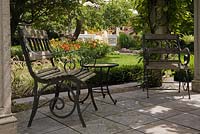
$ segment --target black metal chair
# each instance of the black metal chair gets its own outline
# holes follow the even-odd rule
[[[143,48],[144,68],[144,86],[143,90],[146,89],[147,91],[147,97],[149,97],[149,89],[150,85],[151,73],[149,73],[153,70],[169,70],[167,69],[173,70],[177,70],[180,72],[182,69],[184,72],[184,77],[182,81],[181,81],[179,77],[179,88],[178,90],[180,93],[181,85],[182,84],[183,89],[188,92],[188,95],[190,99],[189,79],[189,75],[188,73],[189,69],[188,64],[190,60],[190,52],[188,48],[185,48],[181,49],[179,36],[178,35],[166,34],[145,34],[143,37]]]
[[[70,116],[77,108],[78,115],[83,127],[87,127],[82,116],[80,107],[79,103],[80,103],[79,97],[80,95],[81,85],[88,85],[88,91],[95,109],[97,109],[93,96],[92,91],[92,87],[85,82],[96,75],[92,71],[86,70],[80,69],[82,70],[65,71],[58,68],[54,62],[54,53],[52,52],[50,43],[46,31],[38,30],[34,30],[30,28],[25,27],[21,27],[19,31],[20,38],[21,42],[21,45],[27,66],[30,74],[34,80],[34,85],[33,92],[34,98],[31,115],[29,120],[28,127],[30,127],[39,106],[39,99],[43,92],[46,88],[51,86],[55,87],[54,89],[55,97],[50,100],[49,105],[50,110],[55,117],[64,118]],[[56,112],[65,108],[65,106],[63,98],[59,97],[60,90],[64,90],[71,94],[71,99],[73,103],[72,109],[67,112],[67,113],[62,114]],[[44,64],[47,66],[44,68],[39,67],[35,68],[33,64],[36,63]],[[46,65],[47,60],[50,64]],[[73,82],[73,90],[71,85]],[[39,86],[39,84],[42,85],[43,86]]]

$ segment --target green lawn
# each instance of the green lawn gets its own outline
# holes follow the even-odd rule
[[[97,59],[97,63],[118,63],[120,66],[125,65],[131,65],[142,64],[142,62],[138,63],[139,59],[140,61],[141,56],[137,55],[129,54],[111,54],[107,55],[107,56],[100,59]],[[192,53],[191,56],[189,66],[193,68],[194,66],[194,56]]]
[[[111,55],[112,54],[108,55],[107,56],[100,59],[97,59],[97,63],[118,63],[120,66],[125,65],[131,65],[142,64],[142,62],[138,63],[138,61],[139,61],[141,57],[139,55],[125,54],[117,54]]]

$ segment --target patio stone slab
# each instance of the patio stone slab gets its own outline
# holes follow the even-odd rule
[[[107,94],[104,99],[103,96],[101,96],[95,97],[95,99],[103,102],[109,104],[113,104],[113,103],[109,96]],[[111,94],[113,98],[113,99],[117,100],[117,103],[121,101],[129,99],[128,97],[125,97],[118,95],[118,93],[114,94]]]
[[[129,128],[125,126],[111,121],[107,120],[103,118],[100,119],[87,122],[87,126],[88,127],[84,128],[83,127],[79,125],[75,126],[73,126],[73,130],[74,129],[78,131],[83,134],[113,134],[121,131],[124,130],[128,129]]]
[[[199,131],[185,127],[177,124],[165,121],[161,120],[163,121],[157,121],[146,125],[138,129],[140,131],[144,132],[146,134],[199,134],[200,132],[200,131]]]
[[[147,94],[146,91],[142,91],[142,89],[136,89],[138,90],[128,91],[130,92],[118,93],[117,95],[131,99],[139,98],[144,97],[146,97]],[[150,93],[152,95],[155,93],[152,93],[154,92]]]
[[[27,126],[27,122],[22,123],[18,124],[18,129],[17,127],[18,133],[19,134],[42,134],[53,131],[66,127],[66,126],[63,125],[58,122],[55,121],[49,118],[41,118],[43,119],[34,120],[31,127],[29,129]]]
[[[159,105],[170,108],[184,112],[187,112],[195,110],[199,108],[200,106],[200,104],[195,104],[193,101],[189,100],[188,101],[190,102],[186,102],[182,100],[177,100],[179,101],[175,101],[167,102]]]
[[[182,125],[183,125],[187,127],[189,127],[195,129],[200,130],[200,116],[195,115],[187,113],[183,113],[185,114],[181,114],[167,119],[166,120]]]
[[[183,112],[175,110],[171,108],[160,105],[154,105],[154,106],[138,109],[136,110],[139,112],[152,116],[156,117],[160,119],[164,119],[172,116],[178,115],[183,113]]]
[[[155,96],[151,95],[153,96],[149,95],[151,96],[148,98],[146,96],[140,97],[135,98],[139,101],[150,103],[156,105],[157,105],[171,101],[172,101],[170,98],[162,96],[156,95],[158,96],[153,95]]]
[[[119,114],[106,117],[106,118],[111,120],[122,124],[132,128],[136,128],[142,125],[158,120],[157,118],[150,116],[142,114],[138,112],[133,111],[130,111],[122,113]]]
[[[61,118],[55,117],[52,113],[51,114],[49,110],[45,110],[48,108],[44,108],[39,112],[41,112],[46,115],[59,122],[67,126],[81,125],[81,122],[78,115],[77,111],[75,110],[72,115],[69,116],[65,118]],[[96,120],[100,118],[99,117],[86,111],[82,112],[82,115],[84,120],[87,126],[87,122],[92,120]]]
[[[134,129],[129,129],[127,130],[116,133],[114,134],[145,134]]]
[[[28,122],[31,114],[31,110],[26,110],[28,111],[23,111],[16,114],[15,117],[16,117],[18,122],[20,123],[24,122]],[[46,117],[46,116],[42,114],[39,112],[37,112],[34,118],[34,120],[35,120]]]
[[[138,109],[143,107],[152,106],[152,104],[151,103],[143,102],[137,100],[131,99],[126,99],[128,100],[124,100],[117,103],[117,107],[118,106],[122,108],[125,108],[131,110]]]
[[[190,111],[189,112],[189,113],[194,114],[200,116],[200,109],[196,109],[198,110]]]
[[[122,113],[128,111],[128,109],[122,108],[119,107],[118,104],[114,105],[115,104],[103,104],[105,105],[98,106],[98,111],[94,111],[93,109],[93,111],[88,109],[86,111],[101,117],[104,117],[117,114]]]
[[[161,96],[167,99],[173,100],[177,100],[187,98],[188,100],[188,93],[184,91],[182,91],[179,93],[178,94],[178,90],[171,90],[173,91],[169,90],[164,90],[162,91],[161,91],[157,94],[154,96],[160,96],[161,98]]]
[[[51,114],[51,118],[52,118],[57,121],[67,126],[71,126],[70,127],[77,125],[81,125],[81,121],[80,120],[77,112],[74,113],[68,117],[64,118],[58,118],[52,115]],[[83,112],[82,115],[84,120],[86,124],[87,127],[89,121],[100,119],[101,118],[93,114],[87,112]]]
[[[66,127],[66,128],[56,130],[48,133],[49,134],[80,134],[80,133],[70,128]]]

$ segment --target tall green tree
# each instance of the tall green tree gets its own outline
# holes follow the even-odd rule
[[[13,39],[15,35],[17,27],[20,23],[31,24],[39,27],[42,26],[47,29],[55,28],[57,29],[62,28],[63,24],[68,23],[73,19],[71,18],[79,18],[76,16],[78,16],[80,12],[79,8],[80,4],[80,0],[10,0],[11,6],[10,4],[11,18],[11,38]],[[79,19],[75,19],[77,20],[77,26],[80,27],[80,23]]]
[[[149,31],[153,33],[155,32],[158,27],[158,25],[164,25],[168,27],[167,30],[168,32],[172,32],[180,34],[180,33],[185,34],[192,34],[193,32],[193,25],[194,27],[193,20],[193,8],[194,10],[193,4],[193,0],[182,0],[180,3],[180,0],[147,0],[136,0],[134,1],[133,2],[133,8],[134,8],[140,13],[137,17],[133,19],[132,24],[136,29],[136,30],[145,32]],[[161,16],[156,13],[163,14]],[[165,21],[166,19],[165,24],[164,23],[164,19]]]

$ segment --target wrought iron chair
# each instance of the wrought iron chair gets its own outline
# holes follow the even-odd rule
[[[146,89],[147,91],[147,97],[149,97],[150,77],[150,72],[153,70],[165,70],[169,69],[174,70],[178,70],[178,71],[182,70],[185,72],[184,75],[184,80],[181,81],[179,78],[179,88],[178,90],[180,93],[181,85],[182,84],[183,89],[188,92],[188,95],[190,99],[189,79],[189,75],[188,73],[189,69],[188,64],[190,60],[190,52],[188,48],[185,48],[181,49],[179,37],[178,35],[164,34],[145,34],[143,37],[143,48],[144,68],[144,86],[143,90]]]
[[[28,70],[30,74],[34,80],[34,85],[33,92],[34,98],[31,115],[28,123],[28,127],[30,127],[39,106],[39,99],[42,94],[44,90],[53,85],[55,96],[49,101],[49,107],[52,114],[60,118],[64,118],[70,116],[77,108],[78,115],[83,127],[86,127],[81,111],[79,103],[80,103],[80,98],[79,98],[81,87],[84,84],[88,86],[89,93],[91,97],[92,102],[96,111],[97,109],[92,92],[92,87],[85,83],[96,74],[91,71],[87,70],[65,71],[56,66],[54,62],[54,53],[52,52],[50,43],[46,31],[38,30],[34,30],[30,28],[25,27],[21,27],[19,31],[20,38],[21,42],[21,45],[25,59]],[[61,90],[69,92],[73,101],[73,105],[71,109],[66,113],[61,114],[57,111],[61,110],[65,108],[64,99],[58,96]],[[38,63],[45,64],[46,66],[45,68],[34,68],[34,63]],[[50,62],[50,66],[46,64],[48,60],[49,64]],[[71,83],[73,83],[73,88],[72,90]],[[39,84],[42,85],[43,86],[39,86]]]

